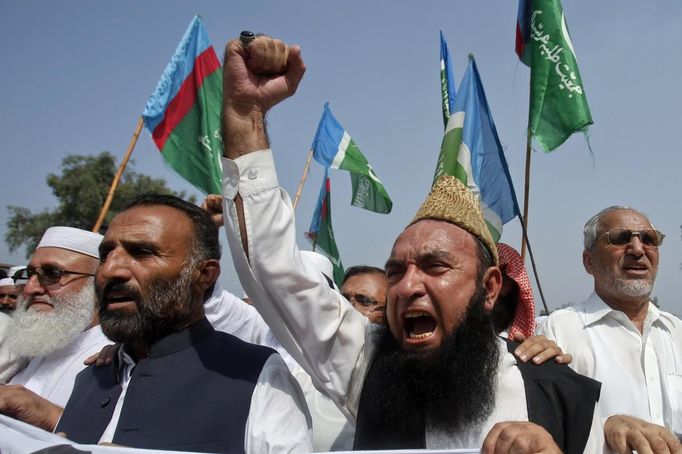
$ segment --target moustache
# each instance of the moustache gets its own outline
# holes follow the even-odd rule
[[[134,301],[136,304],[140,302],[141,298],[141,293],[139,289],[129,283],[117,281],[110,281],[103,286],[96,288],[100,313],[105,311],[107,304],[122,301]]]

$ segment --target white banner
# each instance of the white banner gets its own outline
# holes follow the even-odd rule
[[[45,448],[61,445],[70,445],[81,451],[97,454],[181,454],[176,451],[164,451],[129,448],[110,446],[84,445],[74,443],[64,438],[2,415],[0,415],[0,454],[29,454]],[[413,453],[426,454],[461,454],[478,454],[480,450],[391,450],[389,451],[354,451],[352,454],[407,454]],[[335,454],[351,454],[351,452],[338,452]]]

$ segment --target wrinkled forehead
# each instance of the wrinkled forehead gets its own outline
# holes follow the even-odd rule
[[[357,291],[367,289],[374,291],[379,291],[387,287],[388,283],[386,275],[375,272],[365,272],[352,275],[343,283],[342,291],[351,291],[349,290]]]
[[[389,260],[400,260],[413,259],[425,255],[471,255],[476,256],[476,240],[469,232],[449,222],[436,220],[421,220],[407,227],[398,237],[393,246]]]
[[[67,269],[71,266],[80,265],[86,265],[95,266],[99,261],[93,257],[66,249],[55,247],[42,247],[37,249],[28,264],[29,267],[40,268],[47,266],[54,266],[60,268]]]
[[[130,208],[118,214],[112,221],[104,237],[103,243],[121,240],[141,240],[151,242],[174,240],[185,240],[191,229],[191,224],[189,220],[180,210],[163,205],[142,205]]]
[[[648,229],[652,229],[653,225],[645,215],[634,210],[626,209],[609,212],[600,219],[599,226],[599,230],[598,234],[602,234],[611,230],[620,228],[625,229],[637,230]]]

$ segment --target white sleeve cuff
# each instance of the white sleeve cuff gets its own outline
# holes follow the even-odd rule
[[[243,197],[247,197],[257,193],[279,187],[274,162],[271,150],[266,149],[249,153],[232,160],[222,157],[223,173],[222,184],[224,197],[233,200],[239,192]]]

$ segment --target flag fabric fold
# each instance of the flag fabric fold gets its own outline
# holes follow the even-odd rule
[[[223,151],[221,133],[222,75],[220,63],[199,16],[195,16],[162,75],[142,114],[145,125],[166,162],[183,178],[207,194],[220,193],[222,172],[220,159]]]
[[[309,230],[305,236],[313,243],[313,250],[318,248],[329,258],[333,265],[334,274],[333,279],[339,289],[342,285],[344,277],[344,269],[341,261],[339,252],[336,244],[332,226],[331,210],[329,167],[325,167],[325,172],[316,207],[314,212]]]
[[[587,126],[593,123],[579,70],[575,53],[560,0],[519,0],[516,33],[516,51],[522,62],[531,68],[530,86],[529,133],[546,152],[556,149],[576,131],[586,131]]]
[[[470,55],[469,63],[456,96],[452,114],[449,119],[443,139],[434,179],[434,184],[441,175],[446,174],[454,176],[470,188],[479,199],[486,223],[495,241],[499,241],[502,233],[502,226],[520,213],[512,182],[502,148],[487,101],[474,58]]]
[[[450,56],[446,40],[441,30],[440,32],[440,73],[441,87],[442,107],[444,126],[447,127],[447,121],[451,114],[456,93],[454,75],[450,61]]]
[[[350,136],[333,115],[329,107],[329,103],[325,103],[322,116],[319,123],[312,146],[314,159],[325,167],[349,171],[351,175],[352,191],[351,205],[379,213],[389,213],[392,208],[392,202],[386,190],[373,169]]]

